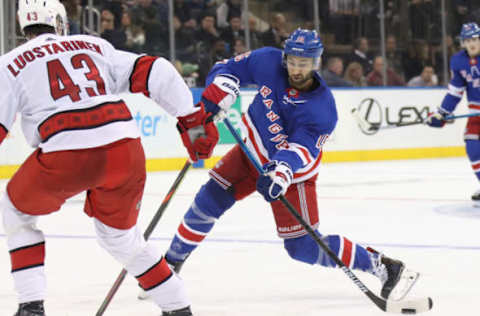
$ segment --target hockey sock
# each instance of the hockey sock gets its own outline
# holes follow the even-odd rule
[[[21,212],[16,209],[11,202],[6,192],[0,200],[0,211],[3,221],[3,225],[7,238],[7,243],[10,255],[11,263],[11,270],[14,283],[15,289],[18,294],[19,303],[44,300],[46,296],[46,278],[44,270],[45,250],[45,239],[42,231],[36,228],[37,217],[28,215]]]
[[[213,180],[209,180],[200,190],[197,194],[194,201],[188,210],[179,226],[166,255],[168,261],[173,262],[184,261],[189,254],[198,246],[212,229],[217,219],[227,210],[233,205],[235,201],[233,196],[228,192],[222,188]]]
[[[465,141],[466,145],[466,151],[468,156],[471,163],[472,168],[479,181],[480,181],[480,141],[476,140],[467,140]]]
[[[368,252],[365,248],[355,243],[344,237],[337,235],[332,235],[322,236],[317,230],[317,233],[328,246],[342,261],[346,266],[352,269],[356,269],[367,272],[372,272],[372,254]],[[318,245],[308,234],[297,238],[285,239],[284,244],[287,251],[292,258],[300,261],[312,264],[319,264],[326,267],[336,267],[335,263]]]
[[[183,280],[171,270],[166,261],[165,258],[161,258],[160,260],[141,274],[135,276],[141,288],[146,291],[147,295],[152,298],[155,303],[161,307],[163,311],[170,311],[185,307],[190,305],[190,301],[187,296]]]
[[[99,244],[120,263],[121,263],[130,274],[136,277],[141,288],[145,290],[152,299],[158,305],[164,310],[172,310],[189,306],[190,302],[186,294],[182,280],[170,270],[166,261],[161,254],[151,243],[147,243],[137,226],[127,229],[117,229],[104,224],[94,218],[95,229],[98,239]]]
[[[19,299],[19,303],[41,300],[45,299],[46,289],[46,279],[44,270],[45,250],[45,241],[27,245],[9,250],[10,254],[12,270],[11,270],[15,286]]]
[[[372,267],[371,256],[367,250],[363,247],[355,243],[344,237],[337,235],[328,235],[322,238],[327,241],[329,248],[333,250],[346,266],[352,269],[356,269],[367,272],[371,271]],[[320,250],[319,260],[318,261],[320,265],[327,266],[335,266],[334,262],[330,258],[324,251]]]

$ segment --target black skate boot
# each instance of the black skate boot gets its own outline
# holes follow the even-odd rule
[[[419,276],[419,273],[406,269],[404,263],[398,260],[393,259],[386,256],[369,247],[366,249],[372,253],[373,274],[379,277],[382,285],[381,296],[385,299],[400,300],[404,298],[408,293],[416,282]]]
[[[480,207],[480,190],[476,190],[478,191],[474,192],[472,196],[471,197],[471,198],[473,202],[475,207]]]
[[[30,302],[24,303],[19,304],[19,306],[18,310],[14,316],[45,316],[44,306],[43,305],[43,301],[34,301]]]
[[[381,262],[385,267],[386,272],[386,276],[385,281],[381,280],[383,285],[381,291],[381,296],[385,299],[389,298],[390,294],[400,281],[402,274],[404,270],[405,266],[401,261],[392,259],[381,254]]]
[[[173,311],[167,312],[164,311],[162,314],[162,316],[193,316],[192,312],[191,311],[189,305],[188,307],[181,309]]]

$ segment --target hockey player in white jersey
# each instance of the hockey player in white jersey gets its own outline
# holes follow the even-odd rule
[[[15,289],[18,294],[19,306],[15,316],[45,316],[43,304],[46,294],[46,276],[44,271],[45,241],[43,232],[36,227],[37,217],[57,211],[67,199],[83,191],[87,192],[84,210],[93,220],[99,243],[137,279],[140,286],[147,291],[165,315],[185,316],[192,315],[182,280],[171,271],[165,260],[144,238],[136,224],[146,177],[145,158],[136,123],[124,102],[117,94],[124,92],[142,93],[154,100],[171,115],[177,117],[182,140],[192,160],[208,158],[218,140],[218,133],[212,118],[215,113],[207,112],[203,106],[194,106],[191,92],[173,66],[165,59],[119,51],[102,39],[85,35],[62,36],[66,29],[64,6],[57,0],[20,0],[18,14],[19,22],[28,42],[0,58],[0,84],[3,88],[0,97],[0,143],[5,137],[20,112],[23,132],[28,142],[37,149],[30,155],[10,180],[0,202],[0,208],[10,256]]]

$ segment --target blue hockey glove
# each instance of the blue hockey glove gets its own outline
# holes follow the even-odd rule
[[[293,173],[290,166],[286,162],[273,160],[269,162],[263,166],[265,173],[261,175],[258,179],[256,184],[257,190],[260,194],[262,194],[266,201],[271,202],[279,198],[283,194],[287,191],[288,187],[291,183],[293,178]]]
[[[436,112],[429,113],[425,123],[431,127],[440,128],[444,126],[446,122],[445,117],[450,114],[441,108],[438,108]]]

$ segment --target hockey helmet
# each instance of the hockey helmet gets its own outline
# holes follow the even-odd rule
[[[463,41],[470,38],[480,37],[480,28],[477,23],[473,22],[469,23],[466,23],[462,25],[462,28],[460,34],[460,40]]]
[[[58,13],[56,17],[56,23],[57,21],[56,30],[57,34],[66,36],[67,34],[68,36],[69,29],[69,25],[67,13],[64,5],[59,1],[57,1],[57,7]]]
[[[315,30],[309,30],[299,28],[293,32],[285,42],[284,53],[284,62],[287,55],[292,55],[302,57],[313,58],[315,67],[318,67],[324,48],[320,38]]]
[[[58,35],[66,35],[67,25],[67,20],[66,11],[64,5],[57,0],[19,0],[18,16],[19,22],[22,32],[27,27],[33,25],[47,25],[53,27]]]

